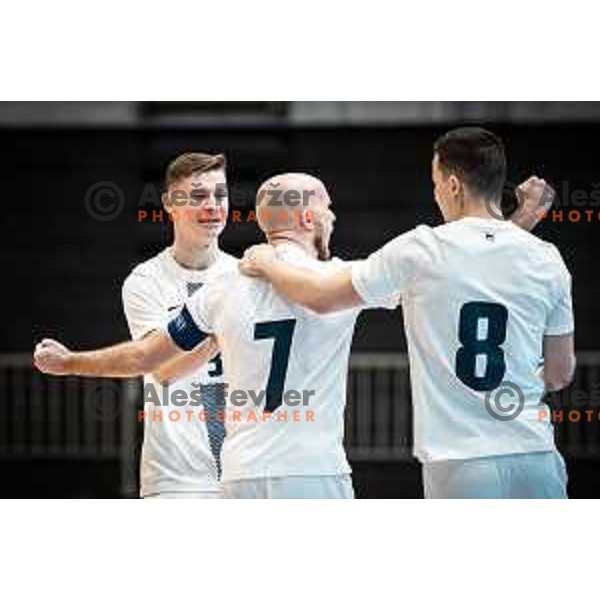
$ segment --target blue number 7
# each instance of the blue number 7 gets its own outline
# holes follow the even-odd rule
[[[265,412],[274,412],[282,403],[282,396],[287,372],[292,339],[296,322],[295,319],[284,320],[259,323],[255,324],[254,337],[255,340],[274,339],[270,372],[267,385],[266,394]]]

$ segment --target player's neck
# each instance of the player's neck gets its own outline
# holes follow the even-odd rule
[[[300,248],[309,255],[316,258],[318,255],[317,251],[313,242],[301,236],[294,235],[294,232],[290,231],[283,231],[281,232],[271,233],[267,234],[268,242],[274,246],[285,244],[290,244]]]
[[[495,215],[491,211],[488,203],[482,199],[477,198],[466,202],[463,210],[459,218],[470,217],[484,219],[494,219]]]
[[[181,267],[191,270],[204,270],[213,264],[217,259],[219,252],[218,244],[216,240],[208,245],[200,247],[188,244],[176,238],[174,243],[170,250],[173,258]]]

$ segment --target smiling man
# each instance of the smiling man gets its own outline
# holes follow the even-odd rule
[[[344,311],[338,315],[319,318],[302,308],[287,302],[264,282],[241,275],[236,267],[233,271],[213,278],[190,299],[175,318],[146,337],[112,347],[88,352],[72,352],[54,340],[43,340],[35,349],[35,365],[45,373],[124,377],[152,371],[167,360],[185,360],[186,352],[200,356],[215,337],[223,354],[226,380],[231,394],[227,399],[226,437],[222,453],[223,472],[222,485],[224,498],[306,498],[351,499],[354,495],[343,440],[348,360],[355,322],[360,310]],[[285,173],[271,178],[261,186],[257,198],[257,221],[280,260],[314,272],[326,274],[344,270],[345,262],[329,258],[329,242],[335,219],[328,192],[321,181],[304,173]],[[266,192],[280,187],[290,197],[296,192],[306,199],[306,207],[283,202],[271,206],[272,196]],[[260,398],[259,416],[253,401],[233,402],[232,394],[252,389],[255,398]],[[285,408],[290,400],[295,404],[302,400],[292,411]]]
[[[237,260],[219,249],[218,239],[225,226],[228,207],[225,157],[221,155],[191,153],[178,156],[167,168],[162,199],[165,210],[174,224],[174,243],[159,254],[135,267],[123,285],[123,303],[132,338],[141,339],[162,328],[203,285],[209,277],[217,276],[235,268]],[[180,391],[189,399],[192,393],[200,391],[204,410],[214,414],[221,402],[223,382],[223,367],[216,345],[211,341],[196,351],[168,360],[153,372],[145,376],[145,400],[144,439],[141,458],[141,495],[145,498],[216,498],[219,494],[220,451],[224,435],[223,423],[214,418],[204,422],[182,418],[189,405],[169,406],[167,410],[182,413],[177,423],[163,418],[161,411],[166,407],[158,406],[151,399],[162,396],[163,386],[169,386],[169,397]]]

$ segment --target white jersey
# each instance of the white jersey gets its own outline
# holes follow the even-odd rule
[[[226,412],[226,436],[222,452],[223,482],[272,477],[337,475],[351,472],[343,446],[348,361],[354,326],[359,309],[321,316],[286,301],[265,282],[233,273],[210,282],[194,297],[179,317],[169,325],[169,331],[175,342],[184,348],[194,347],[203,333],[216,335],[222,352],[227,388]],[[303,250],[290,244],[283,244],[276,247],[277,257],[297,266],[323,273],[331,273],[346,266],[340,260],[322,262],[308,256]]]
[[[141,459],[141,496],[147,496],[167,492],[211,492],[218,489],[218,460],[224,427],[215,421],[209,423],[187,418],[185,411],[198,411],[198,406],[212,409],[223,389],[223,372],[221,358],[217,356],[193,374],[164,387],[149,374],[144,379],[144,396],[145,400],[144,437]],[[152,331],[162,329],[199,290],[209,277],[217,277],[231,270],[237,271],[237,259],[220,251],[217,261],[203,271],[185,269],[174,260],[170,247],[135,268],[123,284],[123,301],[126,316],[133,339],[139,339]],[[185,402],[172,400],[177,394],[186,398]],[[173,411],[180,413],[179,421],[174,418]],[[164,404],[165,393],[168,393],[168,405]]]
[[[353,265],[352,277],[354,289],[368,304],[377,304],[378,300],[392,293],[401,293],[409,356],[413,398],[415,455],[422,461],[459,459],[554,449],[553,428],[548,418],[539,418],[544,384],[536,372],[542,360],[544,335],[569,334],[574,329],[569,274],[557,249],[508,222],[469,217],[435,228],[421,226],[396,238],[366,260]],[[502,420],[492,417],[492,411],[503,417],[511,404],[523,410],[513,418]],[[503,382],[504,397],[492,395]]]

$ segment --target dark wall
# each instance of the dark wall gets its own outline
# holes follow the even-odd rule
[[[307,129],[143,130],[7,129],[0,131],[1,164],[5,210],[2,224],[4,284],[2,298],[5,320],[0,341],[0,351],[30,351],[34,340],[43,335],[55,336],[69,344],[89,346],[117,341],[127,335],[120,303],[120,284],[134,264],[160,250],[167,238],[166,224],[136,221],[138,208],[157,208],[158,195],[153,198],[146,183],[158,184],[167,162],[177,154],[191,150],[227,153],[231,194],[236,203],[246,202],[246,215],[259,181],[282,170],[307,170],[322,178],[330,189],[338,219],[333,241],[334,252],[344,258],[362,257],[418,223],[438,224],[440,220],[433,202],[430,169],[432,142],[444,128],[399,128]],[[533,172],[555,182],[560,194],[577,189],[590,194],[600,180],[599,125],[565,125],[555,126],[492,126],[507,143],[510,181],[518,182]],[[594,211],[593,222],[563,223],[544,222],[536,234],[557,244],[574,276],[578,349],[597,350],[599,342],[594,310],[600,294],[595,264],[600,228],[599,207],[584,207]],[[361,317],[354,348],[381,351],[405,348],[397,315],[374,311]],[[98,181],[111,181],[122,190],[125,204],[119,217],[103,223],[91,217],[83,200],[89,187]],[[254,223],[233,224],[223,237],[223,247],[239,256],[246,245],[261,239]]]

